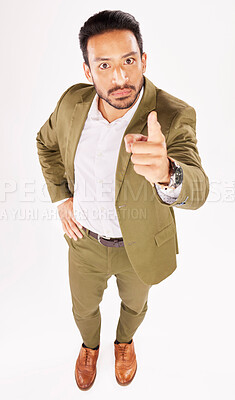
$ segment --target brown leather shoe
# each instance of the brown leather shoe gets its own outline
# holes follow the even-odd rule
[[[78,386],[81,390],[87,390],[91,388],[91,387],[94,382],[96,375],[96,364],[99,352],[99,348],[95,350],[81,346],[80,352],[76,362],[75,371],[75,376],[76,382]]]
[[[128,385],[133,379],[135,375],[137,369],[137,365],[136,356],[135,352],[133,338],[130,344],[126,343],[122,343],[116,344],[114,341],[115,351],[115,374],[117,382],[121,385]]]

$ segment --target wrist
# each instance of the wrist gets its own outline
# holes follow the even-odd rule
[[[156,184],[166,186],[168,186],[170,182],[172,173],[173,171],[173,167],[172,162],[167,156],[168,166],[168,175],[161,180],[163,181],[159,182],[156,182]]]
[[[167,179],[166,179],[162,182],[156,182],[156,184],[166,186],[168,186],[170,182],[170,174]]]
[[[183,179],[183,170],[181,166],[174,160],[168,157],[168,158],[170,165],[170,180],[168,183],[162,182],[158,182],[157,184],[162,188],[170,188],[174,189],[176,188],[182,183]]]

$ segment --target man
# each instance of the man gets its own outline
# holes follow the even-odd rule
[[[75,376],[78,387],[83,390],[89,389],[94,382],[96,374],[96,364],[99,352],[101,319],[99,307],[107,281],[112,275],[116,276],[121,303],[121,307],[114,345],[115,355],[115,374],[118,384],[128,385],[135,376],[137,365],[133,336],[146,314],[149,288],[166,278],[175,270],[178,246],[173,206],[188,209],[196,209],[202,206],[206,200],[209,190],[208,179],[202,167],[196,144],[196,114],[194,109],[186,103],[158,88],[144,76],[147,57],[143,50],[143,45],[138,23],[132,15],[119,11],[105,10],[92,16],[86,21],[79,34],[80,45],[84,59],[83,67],[88,84],[75,84],[62,95],[53,113],[37,134],[37,145],[40,162],[52,202],[59,202],[58,209],[69,250],[69,275],[74,317],[83,340],[75,368]]]

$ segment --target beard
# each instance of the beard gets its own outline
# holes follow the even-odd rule
[[[97,86],[93,78],[93,84],[95,88],[97,95],[106,102],[113,107],[120,110],[123,109],[127,109],[131,107],[135,102],[144,84],[144,78],[142,74],[142,78],[137,90],[135,86],[131,85],[126,85],[123,87],[116,87],[112,89],[108,90],[106,97],[103,93]],[[122,90],[124,89],[131,89],[135,91],[135,95],[133,97],[127,96],[119,98],[111,98],[111,93],[112,93],[118,90]]]

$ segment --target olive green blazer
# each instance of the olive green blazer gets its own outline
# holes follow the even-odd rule
[[[177,267],[176,256],[179,252],[174,212],[173,207],[195,210],[202,206],[206,200],[209,192],[209,180],[202,167],[197,147],[196,129],[196,114],[194,109],[183,101],[156,87],[149,79],[144,76],[145,89],[142,99],[123,136],[119,152],[115,180],[115,206],[127,254],[132,265],[141,280],[150,285],[159,283],[173,272]],[[63,93],[54,111],[37,134],[36,141],[39,160],[52,203],[71,196],[74,192],[74,159],[76,150],[87,115],[93,99],[96,93],[94,86],[89,84],[80,83],[72,86]],[[168,155],[176,160],[183,169],[183,182],[181,191],[177,201],[170,205],[165,203],[159,196],[155,188],[143,176],[135,173],[131,159],[131,154],[125,151],[124,136],[128,133],[141,133],[147,136],[147,116],[152,110],[156,110],[161,128],[166,140]]]

